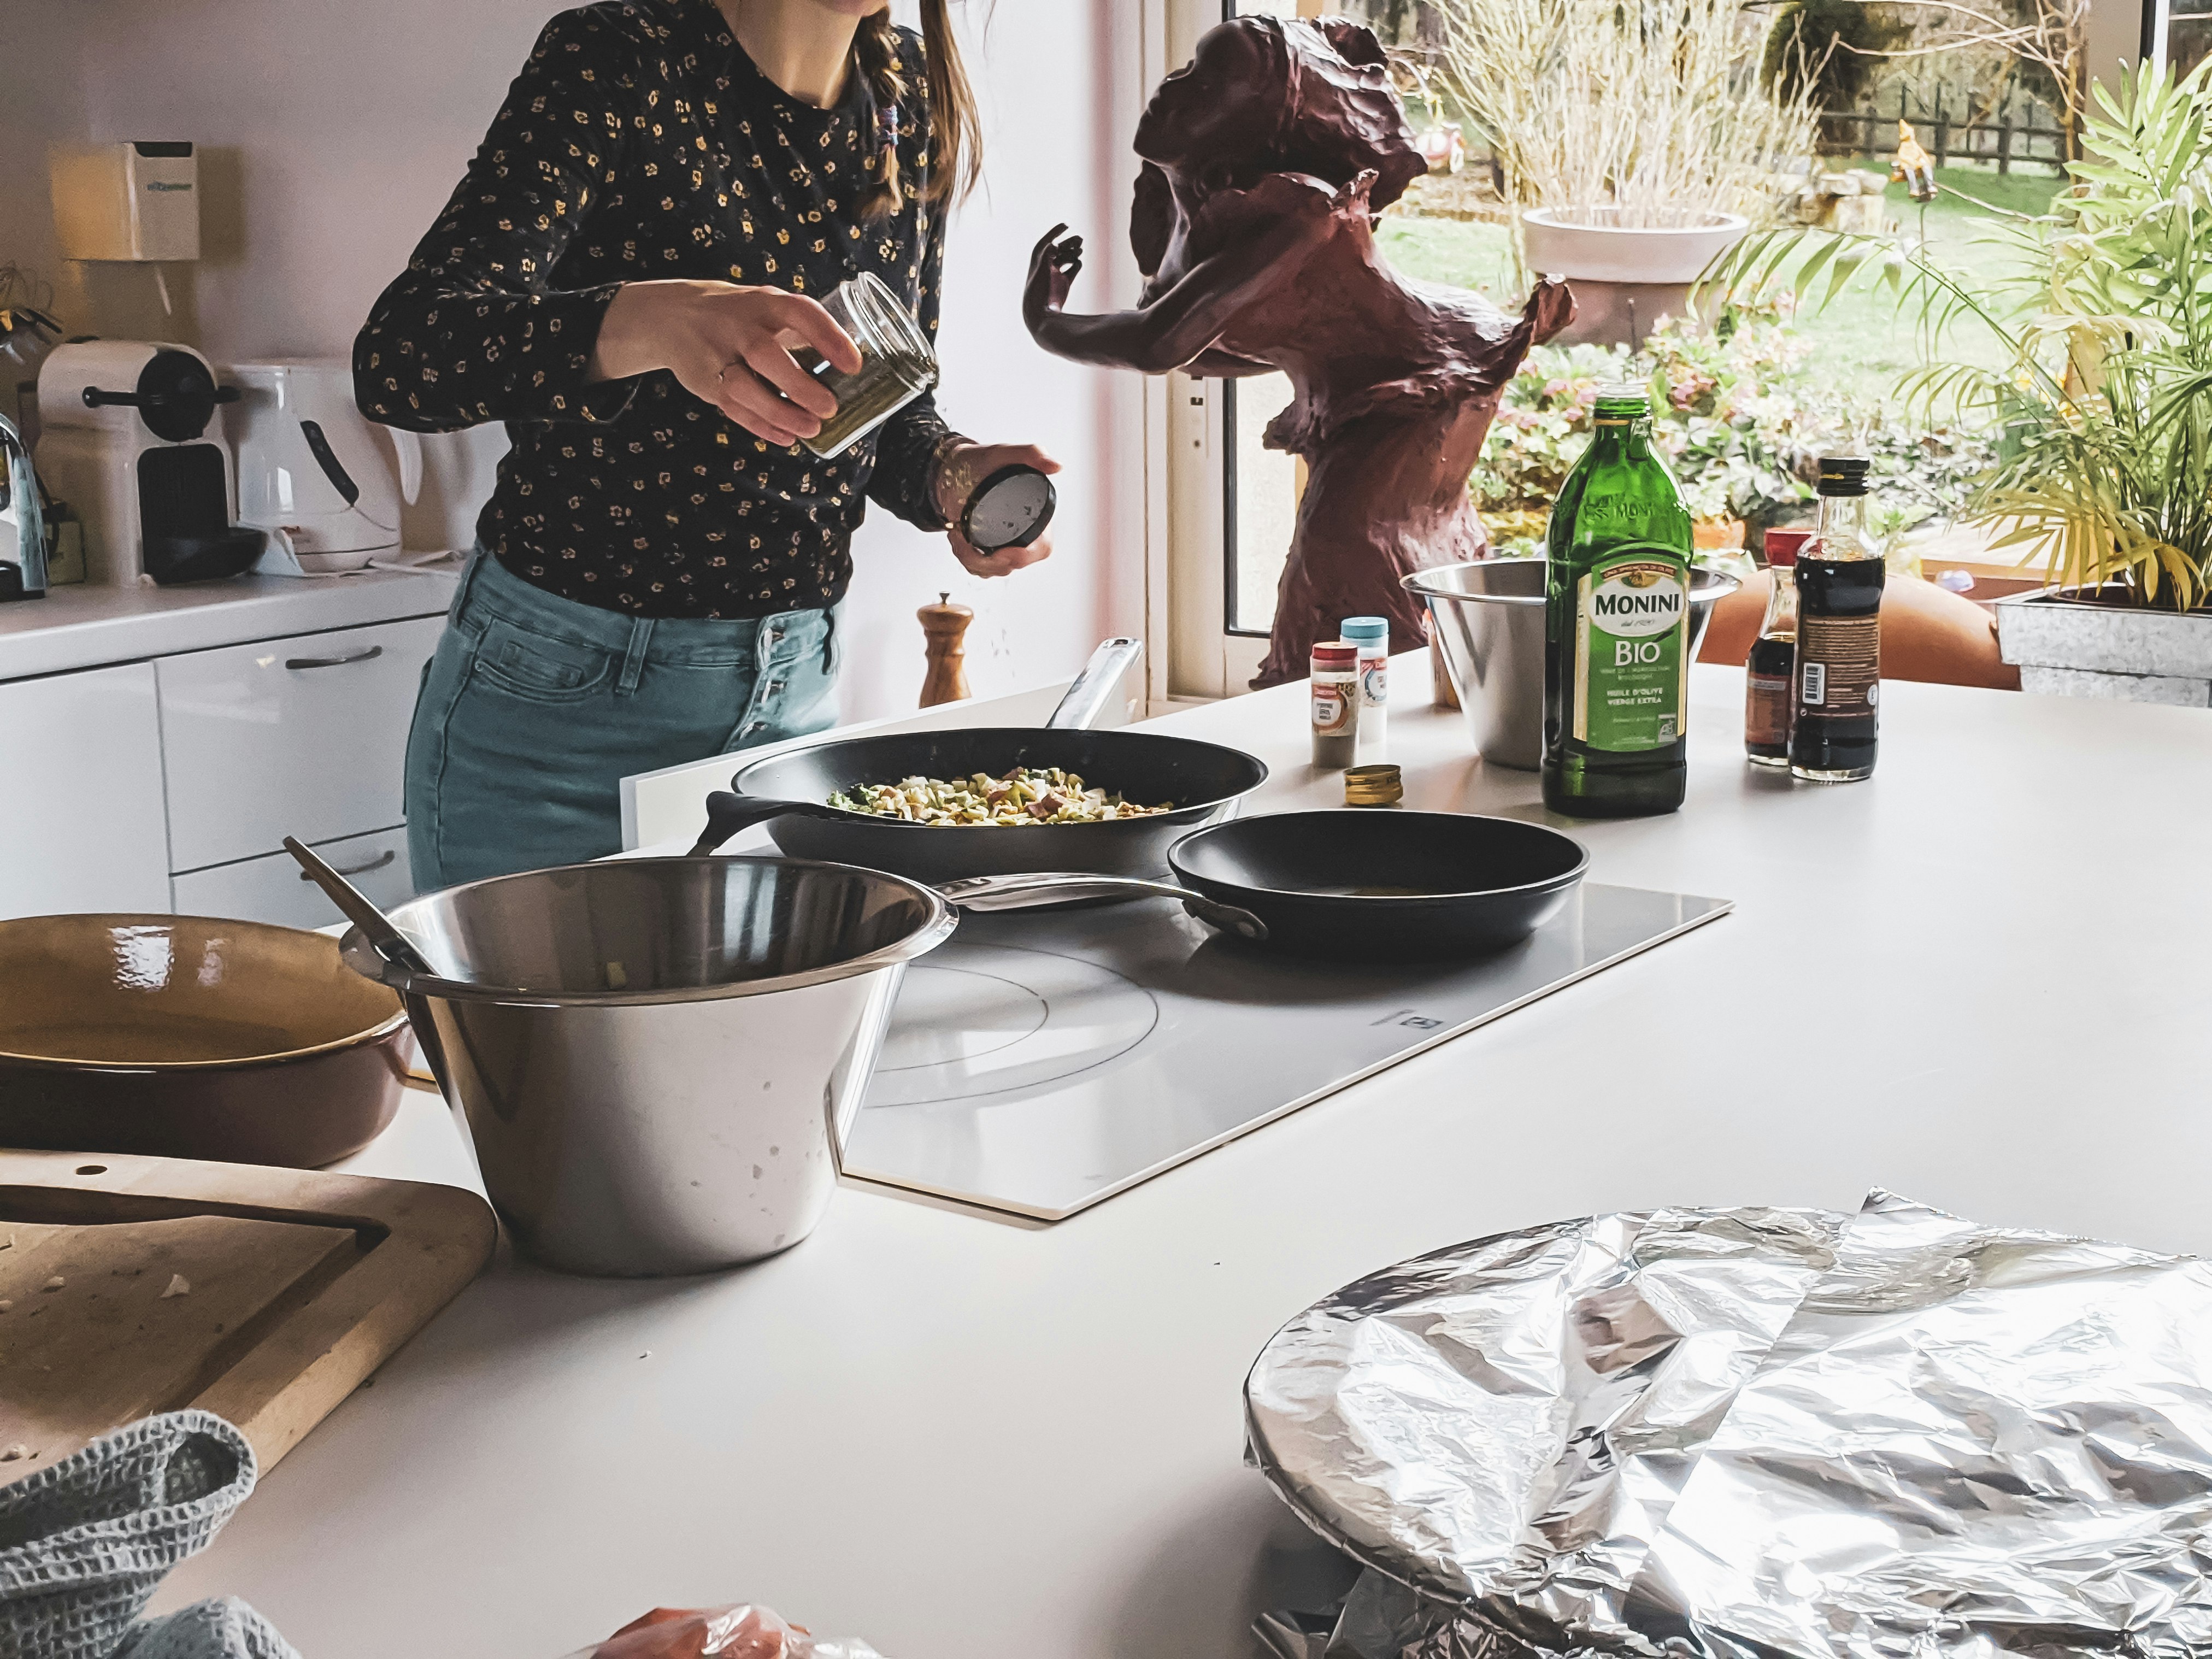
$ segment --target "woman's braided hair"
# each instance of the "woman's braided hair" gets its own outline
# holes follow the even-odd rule
[[[867,167],[871,181],[860,198],[862,216],[874,220],[902,210],[913,186],[902,173],[897,145],[911,130],[919,112],[926,111],[929,123],[929,150],[921,192],[932,204],[965,194],[974,186],[981,166],[980,117],[951,27],[946,0],[921,0],[926,99],[914,100],[909,68],[888,5],[861,21],[854,46],[860,71],[867,78],[878,113]]]

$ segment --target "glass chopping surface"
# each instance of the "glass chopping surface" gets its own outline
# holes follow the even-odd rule
[[[1472,963],[1411,965],[1335,964],[1274,955],[1215,935],[1168,898],[1080,910],[965,915],[953,939],[908,969],[881,1059],[845,1150],[845,1175],[1046,1220],[1059,1220],[1346,1085],[1725,914],[1730,901],[1584,883],[1561,914],[1519,945]]]

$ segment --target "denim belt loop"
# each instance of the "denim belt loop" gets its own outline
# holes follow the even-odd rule
[[[634,695],[638,690],[653,630],[653,618],[635,617],[631,620],[630,635],[616,687],[616,695],[625,696]]]
[[[483,565],[495,556],[479,544],[465,556],[453,599],[448,607],[447,618],[450,623],[458,623],[465,614],[479,572]]]

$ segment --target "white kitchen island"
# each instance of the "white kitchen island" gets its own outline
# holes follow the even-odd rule
[[[170,1580],[158,1606],[223,1593],[251,1600],[311,1659],[557,1659],[651,1607],[762,1599],[820,1631],[866,1637],[891,1659],[1244,1659],[1249,1619],[1310,1571],[1317,1547],[1241,1460],[1241,1380],[1269,1334],[1306,1304],[1370,1268],[1451,1243],[1569,1214],[1669,1204],[1806,1204],[1850,1208],[1876,1183],[1992,1223],[2099,1234],[2168,1250],[2210,1251],[2212,903],[2200,866],[2212,809],[2212,717],[2203,711],[1904,684],[1886,686],[1880,769],[1863,785],[1796,787],[1741,763],[1741,672],[1696,669],[1689,805],[1670,818],[1568,827],[1593,849],[1592,880],[1733,897],[1735,913],[1355,1085],[1048,1229],[864,1188],[842,1191],[814,1237],[779,1258],[716,1278],[653,1283],[570,1280],[502,1260],[275,1469],[213,1548]],[[1541,816],[1534,775],[1484,769],[1455,715],[1426,710],[1425,659],[1400,659],[1391,736],[1413,806]],[[1277,769],[1261,806],[1334,805],[1340,784],[1305,768],[1304,690],[1294,686],[1174,715],[1158,727],[1251,749]],[[367,1172],[439,1178],[462,1163],[434,1099],[413,1096],[410,1116],[357,1163]]]

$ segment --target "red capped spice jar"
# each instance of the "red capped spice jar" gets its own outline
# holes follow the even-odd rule
[[[1357,646],[1340,641],[1315,643],[1310,659],[1310,703],[1313,738],[1313,765],[1321,769],[1342,769],[1354,763],[1358,708]]]

